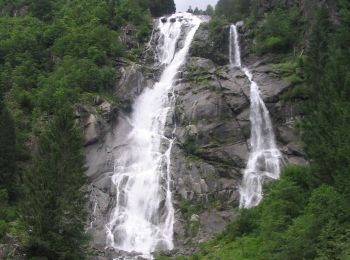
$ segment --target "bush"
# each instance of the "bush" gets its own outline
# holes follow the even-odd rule
[[[286,9],[277,9],[270,13],[268,15],[261,28],[256,29],[257,46],[257,50],[258,54],[261,54],[269,52],[277,52],[284,53],[288,51],[293,47],[298,44],[300,37],[301,33],[300,29],[303,22],[300,18],[299,11],[297,7],[293,7],[295,8],[284,10]]]
[[[7,225],[6,221],[0,219],[0,239],[6,235],[8,229],[8,225]]]
[[[209,24],[209,28],[210,36],[209,34],[210,39],[215,43],[213,44],[222,44],[223,41],[225,36],[224,33],[223,27],[228,23],[224,16],[215,16],[210,20]]]
[[[231,222],[227,227],[224,233],[224,235],[228,238],[233,240],[238,237],[246,235],[251,233],[256,229],[258,224],[256,220],[258,219],[259,215],[259,211],[255,209],[250,210],[244,209],[240,212],[240,214],[235,221]]]
[[[257,50],[260,54],[272,51],[272,52],[277,51],[283,51],[284,47],[285,49],[285,44],[284,40],[280,37],[276,36],[268,36],[268,37],[260,42]]]

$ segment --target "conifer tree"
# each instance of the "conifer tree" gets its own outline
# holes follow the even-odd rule
[[[205,14],[211,16],[214,14],[214,10],[213,6],[209,4],[206,9]]]
[[[34,165],[25,177],[25,193],[26,201],[23,207],[26,222],[30,231],[30,239],[28,247],[29,255],[35,257],[45,257],[48,259],[84,259],[86,254],[86,245],[87,239],[84,230],[84,225],[86,217],[84,193],[81,191],[85,181],[83,164],[82,141],[79,131],[74,124],[72,110],[66,105],[58,111],[54,118],[45,131],[41,134],[39,142],[39,150],[34,160]]]
[[[189,6],[188,10],[186,11],[189,13],[193,13],[194,12],[192,8],[192,6]]]
[[[196,15],[199,15],[200,13],[200,11],[198,7],[195,8],[193,13]]]
[[[0,189],[6,190],[9,196],[9,200],[14,200],[17,192],[16,185],[17,181],[16,170],[16,139],[14,123],[10,113],[5,103],[2,91],[0,89],[0,153]]]
[[[327,21],[323,10],[320,11],[310,42],[309,52],[306,69],[306,76],[311,93],[304,126],[304,140],[307,153],[313,161],[313,165],[322,182],[334,185],[345,195],[350,199],[349,179],[350,169],[350,137],[348,133],[350,126],[350,105],[349,101],[350,93],[350,56],[348,45],[350,27],[349,18],[350,5],[345,0],[340,12],[341,23],[336,26],[335,32],[329,33],[329,29],[327,29]]]
[[[156,17],[159,17],[166,14],[171,14],[175,12],[176,10],[174,0],[151,0],[149,4],[150,8],[151,14]]]

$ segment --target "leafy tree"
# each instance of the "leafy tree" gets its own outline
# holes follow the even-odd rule
[[[30,231],[30,237],[28,246],[29,256],[34,257],[45,257],[48,259],[84,259],[86,254],[86,235],[84,231],[84,226],[86,218],[84,193],[82,192],[82,188],[85,183],[82,148],[82,139],[78,130],[74,124],[72,111],[67,104],[62,103],[53,120],[45,131],[41,135],[39,141],[39,150],[34,159],[34,163],[31,169],[25,176],[25,198],[23,211],[26,222]]]

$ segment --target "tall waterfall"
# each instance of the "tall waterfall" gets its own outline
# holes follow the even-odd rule
[[[260,95],[259,87],[253,79],[253,75],[247,67],[242,67],[241,62],[241,54],[239,42],[239,37],[236,25],[231,25],[230,30],[230,64],[235,67],[239,67],[246,75],[250,82],[250,112],[251,132],[250,143],[251,149],[246,168],[244,171],[242,183],[240,189],[240,207],[245,208],[250,208],[258,205],[262,198],[263,194],[262,187],[263,183],[266,178],[277,179],[279,178],[280,170],[280,164],[281,154],[276,144],[272,123],[267,108]]]
[[[117,249],[129,252],[137,252],[151,259],[151,253],[157,250],[173,249],[173,238],[174,210],[172,203],[172,194],[170,188],[171,177],[170,170],[170,158],[173,140],[164,136],[164,129],[168,112],[174,105],[173,87],[178,71],[184,63],[194,36],[201,22],[199,18],[187,13],[172,15],[165,23],[159,21],[159,28],[160,36],[157,48],[158,62],[166,66],[159,80],[152,88],[146,88],[136,100],[133,106],[133,111],[130,121],[133,128],[128,137],[127,145],[124,149],[122,155],[116,159],[114,168],[113,183],[116,190],[116,202],[107,225],[107,241],[108,245]],[[185,39],[182,47],[178,50],[178,42],[185,33]]]

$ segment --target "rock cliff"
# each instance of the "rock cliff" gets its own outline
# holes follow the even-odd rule
[[[208,24],[204,22],[197,32],[186,64],[181,71],[175,90],[177,104],[168,116],[165,133],[170,137],[174,132],[177,139],[172,151],[172,186],[176,219],[174,236],[176,248],[173,252],[164,252],[171,255],[192,253],[200,242],[223,230],[227,222],[235,216],[239,201],[238,189],[242,178],[242,171],[245,167],[249,151],[250,124],[249,117],[249,81],[240,70],[227,66],[229,30],[225,30],[225,38],[220,49],[214,50],[210,42]],[[125,62],[118,74],[120,75],[115,88],[115,93],[124,106],[119,111],[112,108],[108,101],[102,100],[95,102],[95,108],[85,108],[85,116],[81,120],[85,130],[87,171],[90,183],[89,188],[90,198],[89,209],[91,213],[88,226],[93,239],[92,245],[103,260],[122,253],[106,249],[105,226],[115,194],[111,186],[114,163],[131,127],[128,118],[133,100],[140,94],[144,87],[151,87],[161,68],[151,62],[152,58],[152,46],[148,46],[147,64],[140,64]],[[271,114],[279,147],[283,153],[285,163],[306,164],[295,125],[296,119],[300,114],[300,104],[283,102],[282,94],[292,86],[290,82],[283,80],[269,62],[269,57],[256,58],[248,57],[249,45],[245,43],[245,29],[240,27],[243,50],[243,62],[251,69],[255,81],[259,84],[263,98]],[[104,111],[100,117],[96,111]],[[177,45],[181,46],[181,38]],[[156,41],[156,34],[152,42]]]
[[[239,194],[238,190],[242,177],[242,171],[245,167],[249,151],[250,123],[249,118],[250,104],[250,84],[244,73],[237,68],[217,65],[226,60],[217,58],[215,54],[206,52],[210,47],[208,28],[207,24],[203,24],[198,31],[193,43],[191,54],[176,88],[177,99],[175,113],[175,119],[177,143],[173,150],[173,168],[174,190],[177,212],[175,234],[176,241],[179,248],[187,248],[184,253],[191,253],[198,242],[208,239],[212,234],[223,230],[226,222],[234,216],[239,203]],[[279,147],[283,153],[285,164],[291,163],[300,164],[306,163],[300,143],[295,123],[296,118],[300,115],[300,105],[296,103],[287,103],[282,100],[283,93],[292,87],[291,83],[282,79],[269,63],[267,58],[258,58],[251,57],[243,61],[253,72],[254,81],[258,83],[264,100],[271,114]],[[221,47],[222,57],[228,57],[228,30],[225,30],[227,39]],[[244,57],[248,56],[247,47],[244,43],[245,37],[241,35],[242,43],[245,53]]]

